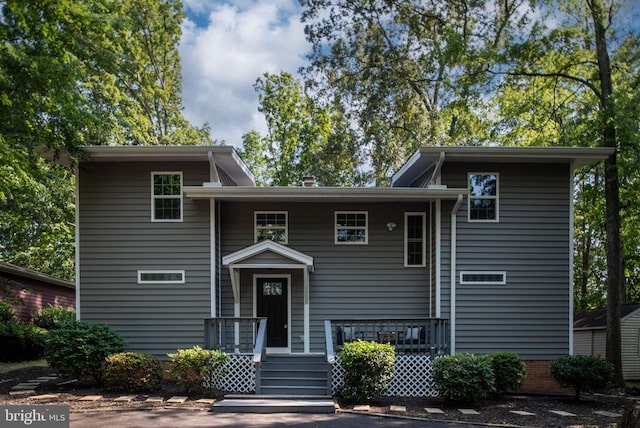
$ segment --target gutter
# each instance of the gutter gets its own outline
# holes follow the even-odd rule
[[[457,212],[463,200],[462,194],[459,194],[457,199],[451,212],[451,242],[450,249],[451,247],[450,265],[451,269],[450,274],[450,301],[451,305],[450,312],[451,315],[450,320],[450,351],[452,355],[456,353],[456,273],[456,268],[457,228],[456,222],[457,218]]]

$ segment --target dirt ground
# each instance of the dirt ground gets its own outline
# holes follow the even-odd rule
[[[511,395],[465,407],[472,408],[480,413],[479,415],[462,415],[459,410],[460,406],[452,406],[437,399],[393,397],[370,403],[370,412],[389,413],[391,405],[406,406],[407,412],[403,415],[442,420],[452,420],[498,424],[508,424],[531,427],[589,427],[612,428],[617,426],[621,419],[595,414],[596,410],[622,414],[626,409],[640,403],[640,397],[634,397],[614,395],[588,395],[577,402],[570,396],[524,395]],[[171,407],[207,409],[211,404],[195,402],[203,398],[223,398],[203,390],[193,391],[186,393],[183,386],[174,381],[165,381],[161,389],[143,394],[129,394],[122,392],[106,391],[93,381],[77,381],[63,385],[59,384],[71,379],[60,379],[43,383],[35,389],[37,394],[60,394],[57,398],[39,402],[43,404],[69,405],[71,412],[82,412],[116,410],[128,410],[155,407],[168,407],[166,400],[174,396],[189,396],[189,401]],[[39,366],[20,369],[0,374],[0,405],[34,404],[39,403],[27,397],[18,398],[8,395],[12,387],[18,383],[53,374],[53,369]],[[104,395],[103,399],[96,401],[80,401],[79,398],[88,395]],[[134,395],[131,401],[114,402],[114,399],[123,395]],[[424,408],[440,408],[445,414],[428,414]],[[549,410],[561,410],[577,416],[560,416],[553,414]],[[165,402],[151,403],[145,401],[148,397],[163,397]],[[523,416],[514,414],[509,411],[523,411],[534,413],[536,416]],[[351,411],[355,404],[340,402],[340,408]]]

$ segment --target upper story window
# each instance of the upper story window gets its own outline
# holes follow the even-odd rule
[[[285,244],[288,242],[288,212],[255,212],[255,242],[270,240],[280,243]]]
[[[347,212],[335,212],[335,244],[368,244],[368,212],[356,212],[349,211]]]
[[[468,177],[469,185],[469,190],[468,217],[469,221],[498,221],[498,182],[499,178],[497,173],[469,173]]]
[[[405,267],[422,267],[426,266],[426,213],[405,213],[405,226],[404,230],[405,238]]]
[[[182,189],[182,172],[151,172],[152,200],[152,206],[151,215],[152,221],[182,221],[183,216]]]

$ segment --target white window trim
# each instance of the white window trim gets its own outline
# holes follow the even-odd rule
[[[467,208],[467,216],[468,222],[489,223],[499,223],[499,211],[500,181],[500,177],[498,172],[469,172],[467,175],[468,199]],[[470,177],[474,175],[496,175],[496,196],[485,196],[479,197],[471,195],[471,190],[469,185]],[[496,201],[496,219],[471,219],[470,212],[471,214],[471,201],[475,199],[490,199]]]
[[[368,229],[369,222],[368,219],[368,211],[334,211],[334,244],[339,245],[367,245],[369,236]],[[340,214],[365,214],[365,224],[364,228],[365,234],[365,240],[362,242],[342,242],[338,240],[338,233],[337,216]],[[360,230],[363,227],[348,226],[350,227],[341,227],[340,229]]]
[[[137,270],[138,284],[185,284],[185,270]],[[148,274],[181,274],[182,278],[181,280],[143,280],[141,275]]]
[[[426,267],[426,212],[405,212],[404,219],[404,267],[412,268],[413,267]],[[411,217],[418,216],[422,217],[422,264],[408,264],[408,219],[411,215]]]
[[[257,218],[258,214],[285,214],[285,224],[284,228],[285,234],[285,239],[283,242],[273,241],[282,244],[288,244],[288,211],[254,211],[254,243],[258,243],[258,231]]]
[[[151,186],[151,222],[183,222],[183,211],[184,207],[183,194],[183,188],[184,184],[182,171],[152,171],[150,176]],[[164,195],[154,195],[154,175],[180,175],[180,195],[177,196],[175,195],[168,196]],[[180,219],[155,219],[155,199],[180,199]]]
[[[460,281],[460,285],[506,285],[507,281],[507,275],[506,271],[461,271],[459,279]],[[464,275],[502,275],[503,281],[464,281]]]

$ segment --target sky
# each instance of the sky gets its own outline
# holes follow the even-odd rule
[[[255,80],[266,72],[275,73],[286,71],[296,75],[299,68],[305,64],[305,55],[311,47],[305,41],[303,25],[300,21],[300,7],[297,0],[183,0],[187,17],[183,24],[183,33],[179,48],[182,61],[184,115],[193,125],[200,126],[207,121],[212,129],[212,138],[240,148],[242,135],[252,130],[265,134],[266,126],[262,114],[258,112],[258,96],[253,87]]]

